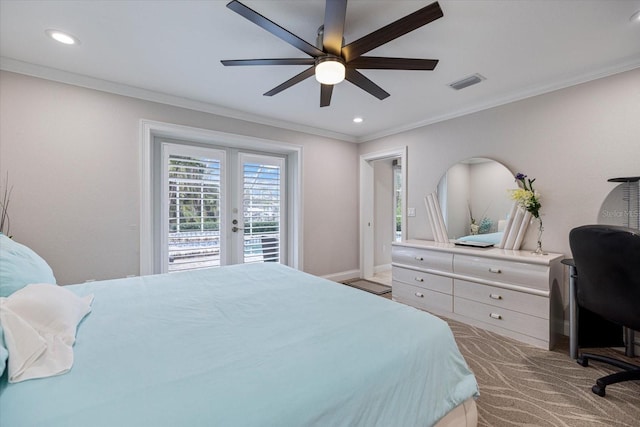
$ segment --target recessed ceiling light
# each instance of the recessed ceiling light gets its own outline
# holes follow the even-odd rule
[[[362,117],[355,117],[353,120],[353,122],[358,124],[363,122],[364,121]]]
[[[640,22],[640,10],[638,10],[630,17],[630,21],[632,22],[636,22],[636,23]]]
[[[80,43],[77,38],[67,33],[57,30],[51,29],[47,29],[45,32],[48,36],[57,41],[64,44],[69,45],[75,45]]]

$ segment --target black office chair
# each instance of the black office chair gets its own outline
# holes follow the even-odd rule
[[[570,245],[578,275],[577,295],[576,299],[579,306],[597,314],[607,320],[634,330],[640,330],[640,231],[624,227],[603,225],[587,225],[572,229],[569,236]],[[586,367],[589,360],[595,360],[611,364],[625,370],[598,379],[592,389],[596,395],[605,396],[606,385],[632,380],[640,380],[640,367],[614,358],[588,353],[581,353],[578,358],[578,363]]]

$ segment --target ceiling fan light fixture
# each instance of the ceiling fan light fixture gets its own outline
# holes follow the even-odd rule
[[[345,71],[346,71],[344,63],[341,58],[330,56],[320,58],[316,61],[315,70],[315,78],[319,83],[329,85],[334,85],[343,81],[345,77]]]

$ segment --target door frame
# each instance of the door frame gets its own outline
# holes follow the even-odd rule
[[[401,203],[401,239],[406,241],[407,233],[406,206],[407,202],[407,146],[402,146],[381,151],[362,154],[360,157],[360,163],[359,167],[360,173],[360,225],[359,229],[360,251],[360,278],[371,278],[374,274],[374,232],[375,228],[374,217],[374,191],[375,185],[373,161],[395,158],[400,158],[402,170],[401,173],[402,178]]]
[[[152,188],[154,169],[152,157],[154,138],[159,137],[190,141],[215,146],[222,146],[244,150],[252,150],[286,155],[287,197],[288,202],[287,209],[287,255],[281,262],[296,269],[301,269],[303,265],[303,214],[302,184],[303,146],[265,139],[150,120],[142,119],[140,123],[140,220],[139,225],[140,247],[140,275],[154,274],[154,251],[155,239],[153,227],[153,192]]]

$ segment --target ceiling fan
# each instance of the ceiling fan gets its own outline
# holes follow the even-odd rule
[[[329,106],[334,85],[345,79],[381,100],[389,96],[387,92],[360,73],[357,69],[420,70],[434,70],[439,60],[425,59],[362,56],[367,52],[442,17],[443,13],[437,1],[344,46],[343,39],[347,0],[326,0],[324,24],[318,30],[317,46],[312,45],[238,1],[234,0],[227,4],[228,8],[305,53],[312,58],[243,59],[239,60],[221,60],[222,64],[226,66],[269,65],[310,65],[311,67],[265,93],[264,96],[273,96],[298,83],[314,75],[321,84],[320,107]]]

